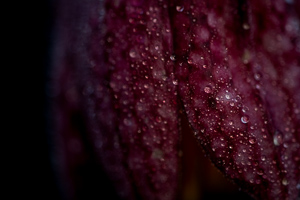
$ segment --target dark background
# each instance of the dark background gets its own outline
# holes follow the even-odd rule
[[[61,197],[51,162],[51,152],[50,147],[52,146],[50,136],[51,129],[49,104],[50,106],[49,93],[50,84],[51,52],[54,34],[53,28],[55,23],[56,0],[40,0],[42,1],[22,2],[13,2],[12,8],[19,8],[10,10],[10,14],[17,14],[10,23],[16,36],[13,37],[12,42],[17,44],[13,47],[13,61],[17,67],[12,69],[12,81],[17,83],[12,90],[15,109],[11,127],[13,140],[11,147],[12,151],[17,151],[10,157],[13,161],[13,169],[9,181],[12,187],[9,197],[27,197],[31,199],[59,200]]]

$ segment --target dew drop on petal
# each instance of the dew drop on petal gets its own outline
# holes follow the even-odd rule
[[[131,126],[132,125],[132,121],[129,119],[125,118],[123,121],[126,126]]]
[[[258,170],[257,174],[261,176],[264,174],[262,170]]]
[[[283,143],[283,139],[281,134],[279,133],[281,132],[276,131],[276,132],[273,137],[273,142],[275,146],[278,146],[282,144]]]
[[[249,122],[249,116],[245,115],[241,117],[241,122],[245,124]]]
[[[155,118],[156,122],[160,123],[162,120],[160,116],[158,116]]]
[[[171,55],[170,58],[172,61],[175,61],[175,55]]]
[[[178,80],[173,80],[173,84],[176,85],[178,85]]]
[[[182,6],[176,6],[176,10],[179,12],[182,12],[184,9],[184,7]]]
[[[249,141],[250,144],[254,144],[255,143],[255,139],[254,138],[250,138]]]
[[[245,106],[245,107],[242,108],[242,112],[244,112],[244,113],[250,110],[249,109],[249,108]]]
[[[245,23],[243,25],[243,29],[245,30],[249,30],[250,28],[249,24]]]
[[[241,96],[239,95],[237,95],[235,99],[236,103],[237,102],[241,101]]]
[[[204,92],[209,94],[210,92],[211,94],[212,90],[211,86],[207,86],[204,88]]]
[[[131,58],[135,58],[136,56],[136,52],[134,50],[130,50],[129,55]]]
[[[288,184],[287,178],[286,180],[285,177],[282,181],[282,185],[287,186]]]
[[[133,24],[131,23],[134,23],[134,19],[130,18],[129,17],[129,21],[128,19],[129,23]]]
[[[254,79],[258,81],[261,79],[262,75],[259,73],[255,73],[254,75]]]
[[[225,97],[228,101],[230,99],[230,95],[228,94],[226,94]]]

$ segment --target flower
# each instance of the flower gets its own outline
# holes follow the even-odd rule
[[[190,0],[182,2],[172,1],[144,1],[140,0],[126,1],[71,1],[65,0],[59,5],[56,46],[53,57],[54,61],[53,79],[55,139],[57,146],[58,161],[62,179],[67,184],[66,193],[74,199],[83,180],[78,180],[78,173],[89,174],[83,167],[91,161],[98,167],[94,170],[103,172],[116,191],[116,195],[123,199],[175,199],[180,188],[181,138],[185,133],[181,128],[180,116],[186,116],[196,139],[215,165],[224,175],[238,184],[242,189],[257,199],[296,199],[299,192],[300,168],[300,58],[299,9],[299,2],[267,1],[207,1],[195,2]]]

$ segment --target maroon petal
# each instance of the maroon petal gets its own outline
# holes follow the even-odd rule
[[[176,61],[175,71],[179,82],[179,93],[182,100],[190,123],[194,129],[196,137],[217,167],[230,178],[255,197],[262,199],[296,199],[299,191],[300,169],[300,62],[300,51],[299,16],[294,6],[282,1],[200,1],[175,1],[172,10],[173,15],[172,23],[174,38]]]
[[[57,114],[59,118],[57,131],[65,144],[61,146],[71,146],[69,150],[60,150],[68,154],[62,159],[65,164],[62,168],[68,173],[69,182],[76,184],[76,170],[71,170],[84,161],[78,160],[80,155],[85,158],[79,147],[84,145],[83,140],[77,130],[70,130],[75,126],[69,121],[61,121],[72,117],[72,113],[75,108],[71,107],[72,101],[80,101],[75,103],[86,127],[84,135],[87,141],[86,146],[91,147],[97,160],[104,167],[104,172],[108,175],[118,194],[123,199],[175,199],[177,192],[178,177],[179,143],[176,94],[175,88],[176,83],[173,77],[173,61],[169,59],[173,50],[167,6],[155,1],[123,1],[108,1],[104,4],[100,5],[94,1],[86,4],[72,1],[65,1],[66,5],[62,5],[63,16],[59,25],[61,42],[58,51],[62,52],[61,59],[57,62],[56,75],[59,83],[56,87],[61,93],[56,99],[62,98],[63,105],[59,105]],[[78,187],[70,184],[71,197],[75,198]],[[67,158],[74,157],[74,161]],[[71,19],[77,23],[72,24]],[[65,73],[70,75],[67,79]]]
[[[108,180],[107,184],[111,183],[121,199],[175,199],[178,192],[179,172],[179,136],[178,100],[182,101],[188,118],[197,139],[216,166],[228,177],[236,182],[244,190],[259,199],[296,199],[299,192],[300,166],[300,35],[299,21],[300,2],[276,0],[230,1],[195,1],[191,0],[179,1],[145,1],[141,0],[99,1],[72,1],[64,0],[59,4],[53,72],[54,128],[57,160],[60,178],[67,198],[80,199],[92,194],[88,188],[92,187],[95,194],[104,176],[98,174],[102,169]]]

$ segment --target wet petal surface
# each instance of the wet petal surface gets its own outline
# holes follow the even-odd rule
[[[185,12],[174,12],[173,26],[176,61],[175,71],[179,81],[179,93],[184,105],[189,120],[195,131],[195,135],[218,168],[252,194],[260,199],[296,199],[298,194],[297,187],[299,183],[300,128],[299,113],[300,72],[299,59],[299,29],[297,34],[291,36],[289,29],[282,30],[290,19],[298,21],[296,11],[291,7],[280,1],[269,3],[263,1],[239,2],[201,1],[201,3],[194,1],[184,1]]]
[[[244,190],[254,197],[260,199],[296,199],[299,193],[300,169],[300,33],[299,23],[300,2],[276,0],[272,1],[172,1],[146,1],[138,0],[122,1],[74,1],[64,0],[59,5],[55,48],[53,77],[54,127],[58,168],[61,179],[66,184],[63,188],[68,198],[84,198],[83,185],[94,186],[94,194],[100,181],[92,175],[101,169],[121,199],[175,199],[178,194],[180,170],[180,137],[179,109],[185,113],[198,141],[212,161],[227,177],[233,180]],[[96,168],[83,180],[90,168],[88,162]]]

